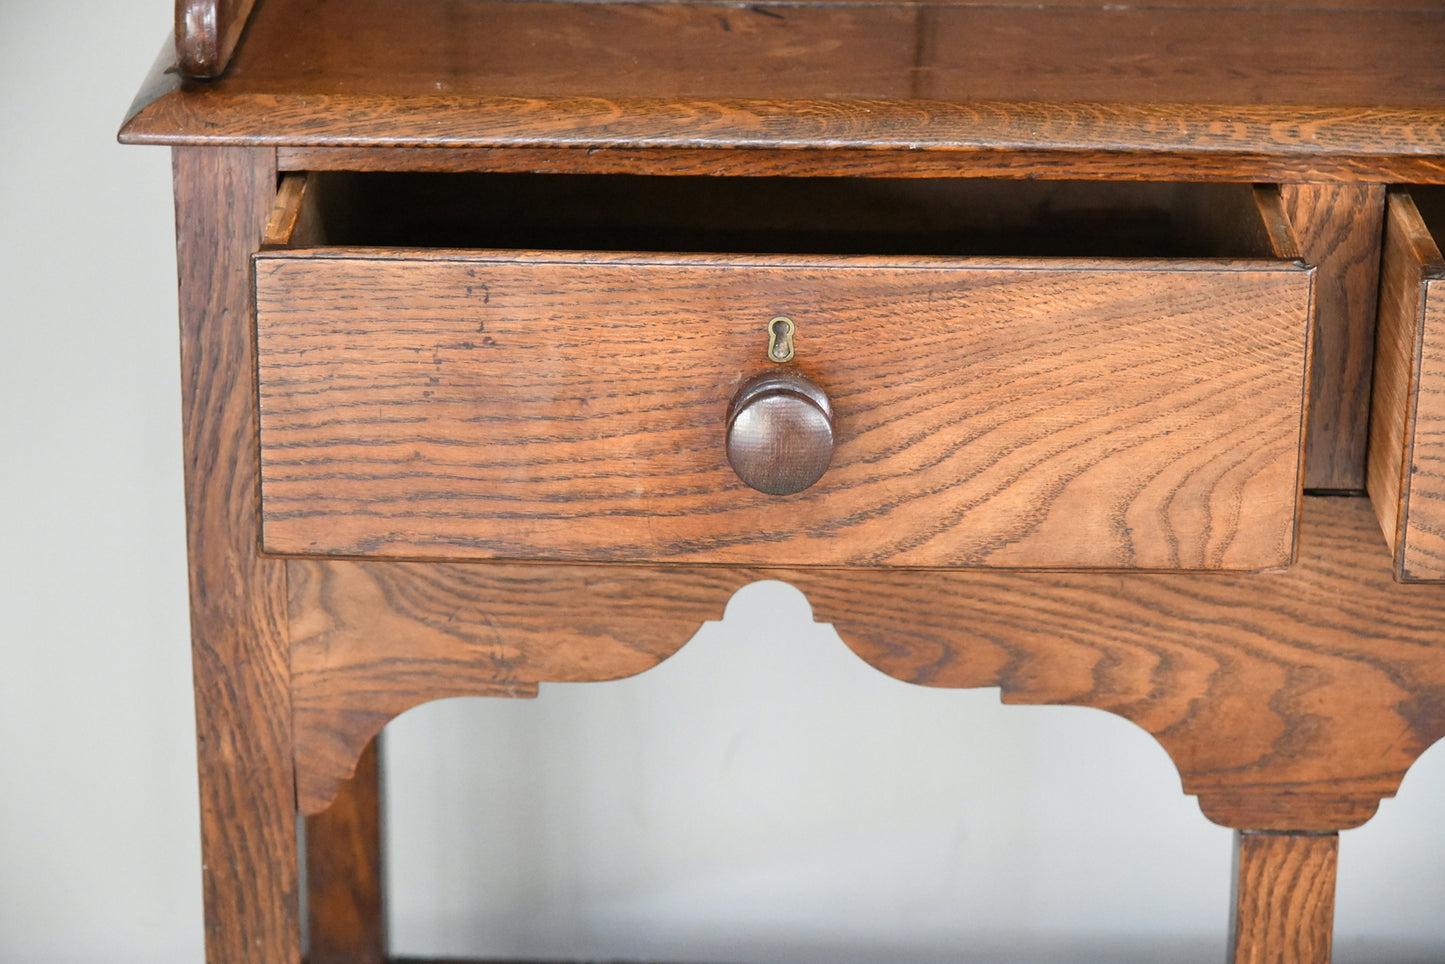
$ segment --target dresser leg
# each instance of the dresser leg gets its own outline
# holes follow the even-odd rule
[[[1331,955],[1338,835],[1333,833],[1271,833],[1243,831],[1235,834],[1235,875],[1230,957],[1231,964],[1328,964]]]
[[[373,739],[362,753],[352,778],[344,783],[329,808],[306,820],[306,843],[309,950],[309,964],[384,964],[386,957],[383,910],[379,769],[377,739]]]
[[[251,262],[275,196],[275,151],[234,148],[178,148],[174,157],[180,291],[181,355],[193,666],[195,681],[206,950],[208,964],[295,964],[300,960],[296,823],[289,660],[286,642],[284,568],[259,554]]]

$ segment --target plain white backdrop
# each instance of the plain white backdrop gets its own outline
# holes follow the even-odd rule
[[[392,943],[398,953],[691,959],[724,962],[1218,962],[1225,956],[1231,834],[1205,821],[1155,741],[1131,725],[1093,710],[1000,707],[995,691],[925,691],[887,679],[860,664],[790,587],[768,582],[746,589],[674,659],[621,684],[548,686],[531,702],[445,701],[407,713],[387,731]],[[168,29],[172,0],[0,0],[0,550],[0,961],[4,964],[196,964],[202,955],[182,502],[169,156],[163,149],[117,147],[114,131]],[[1343,835],[1337,922],[1338,962],[1445,962],[1445,751],[1435,748],[1369,826]]]

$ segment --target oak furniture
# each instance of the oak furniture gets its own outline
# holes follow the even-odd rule
[[[190,558],[209,962],[299,961],[297,813],[308,816],[311,961],[382,961],[374,735],[398,712],[445,695],[533,696],[541,682],[618,679],[663,661],[751,579],[784,578],[875,668],[921,686],[999,686],[1007,702],[1093,705],[1129,718],[1160,739],[1209,819],[1238,830],[1233,961],[1328,961],[1338,830],[1363,823],[1445,726],[1445,257],[1445,10],[1398,0],[936,2],[632,3],[500,0],[177,0],[176,32],[121,130],[122,141],[174,148]]]

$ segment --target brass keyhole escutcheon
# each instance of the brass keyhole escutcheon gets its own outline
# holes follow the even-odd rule
[[[795,353],[794,338],[796,327],[792,320],[783,316],[776,316],[768,322],[768,358],[775,363],[784,363],[793,359]]]

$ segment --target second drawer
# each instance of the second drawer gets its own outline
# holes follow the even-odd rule
[[[1367,486],[1394,558],[1396,577],[1406,581],[1445,580],[1445,261],[1438,241],[1445,238],[1445,192],[1439,188],[1394,189],[1388,194],[1372,399]]]
[[[1187,236],[1202,254],[1188,258],[1137,253],[1115,258],[1048,254],[1049,217],[1065,209],[1058,201],[1024,204],[1044,256],[966,255],[968,230],[932,235],[930,253],[900,252],[874,234],[862,254],[573,250],[556,243],[539,250],[306,245],[264,252],[256,258],[264,549],[274,553],[406,558],[719,563],[758,565],[1172,569],[1262,569],[1290,563],[1297,515],[1312,273],[1296,257],[1273,190],[1221,187],[1161,191],[1172,237]],[[817,482],[797,494],[769,495],[743,484],[727,459],[729,405],[749,378],[780,371],[809,378],[832,403],[832,462]],[[768,356],[770,324],[782,316],[793,323],[795,355],[784,364]],[[306,224],[304,191],[292,188],[278,224]],[[1107,210],[1089,245],[1110,254]],[[1119,223],[1139,224],[1138,211],[1119,214]]]

